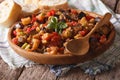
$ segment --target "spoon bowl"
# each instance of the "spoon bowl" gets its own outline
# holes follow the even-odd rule
[[[82,38],[80,39],[75,39],[69,42],[68,42],[67,46],[67,50],[73,54],[76,55],[80,55],[78,54],[83,55],[88,52],[90,46],[87,44],[89,44],[89,40],[88,42],[89,38],[85,39],[87,38]],[[85,46],[86,45],[88,46]]]
[[[84,37],[82,37],[78,39],[74,39],[68,42],[66,46],[66,50],[72,54],[75,55],[85,55],[88,51],[90,46],[89,43],[89,39],[92,34],[99,28],[104,25],[109,23],[111,16],[111,14],[110,13],[106,13],[101,20],[97,23],[96,24],[92,30]]]

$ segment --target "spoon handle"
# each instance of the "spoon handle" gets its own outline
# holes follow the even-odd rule
[[[111,14],[110,13],[106,13],[101,20],[97,23],[96,24],[94,27],[85,37],[86,38],[87,37],[88,39],[91,35],[93,33],[99,28],[105,24],[108,24],[110,20],[111,16]]]

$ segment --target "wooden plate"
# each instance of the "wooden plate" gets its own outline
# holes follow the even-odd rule
[[[12,42],[12,33],[14,25],[9,29],[8,36],[8,41],[13,50],[18,54],[28,59],[41,64],[60,64],[58,65],[63,64],[72,64],[84,62],[88,60],[92,59],[98,56],[108,49],[110,47],[114,40],[115,36],[115,30],[112,24],[110,22],[110,27],[112,27],[112,30],[109,36],[107,42],[102,45],[98,47],[93,51],[88,50],[90,51],[85,55],[81,56],[75,56],[68,54],[55,55],[45,54],[34,52],[30,52],[26,51],[13,43]],[[97,16],[101,17],[100,15],[90,12],[86,12],[95,17]]]

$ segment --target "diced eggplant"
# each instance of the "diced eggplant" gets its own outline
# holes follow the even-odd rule
[[[58,10],[61,12],[65,12],[65,10],[61,9]]]
[[[62,22],[66,22],[66,20],[64,19],[59,20]]]
[[[71,15],[70,17],[69,12],[64,12],[59,16],[63,15],[61,16],[64,16],[64,20],[65,19],[71,20]]]
[[[59,15],[57,14],[53,15],[58,18],[59,18]]]
[[[71,12],[71,9],[69,9],[67,10],[65,11],[69,13]]]
[[[86,16],[87,15],[83,12],[81,12],[78,14],[78,18],[81,19],[81,18]]]

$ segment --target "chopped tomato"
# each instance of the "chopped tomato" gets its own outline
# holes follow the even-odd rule
[[[35,27],[37,26],[31,26],[33,27],[28,27],[26,30],[27,33],[29,33],[37,28]]]
[[[86,17],[87,21],[91,20],[89,19],[95,18],[89,15],[87,16]]]
[[[67,22],[68,27],[69,26],[73,26],[77,25],[77,22],[73,21],[71,22]]]
[[[49,41],[50,40],[55,36],[58,36],[58,33],[57,32],[53,32],[53,33],[48,35],[48,36],[45,40]]]
[[[18,43],[18,38],[14,38],[13,37],[12,42],[17,45]]]
[[[47,12],[47,15],[48,17],[53,15],[52,14],[51,12]]]
[[[34,23],[37,19],[34,14],[33,16],[32,14],[32,19],[31,23]]]
[[[16,30],[14,30],[13,33],[14,36],[18,35],[17,34]]]
[[[53,16],[55,14],[55,10],[52,10],[50,11]]]
[[[84,31],[80,31],[80,33],[83,37],[84,36],[88,33],[87,32],[83,30]]]
[[[61,40],[60,42],[61,38],[60,36],[53,36],[51,39],[50,45],[51,44],[54,46],[59,46],[61,43],[60,44]]]
[[[53,16],[55,14],[55,10],[52,10],[48,12],[47,13],[48,18],[49,16]]]
[[[50,40],[51,40],[52,35],[50,34],[46,34],[45,40],[49,41]]]
[[[28,33],[32,32],[31,31],[31,28],[29,26],[26,31]]]
[[[31,31],[36,29],[36,27],[35,26],[31,26],[33,27],[29,30]]]
[[[59,46],[61,43],[61,41],[59,40],[55,41],[51,41],[49,46]]]
[[[74,26],[77,25],[77,22],[73,21],[70,23]]]
[[[71,13],[76,14],[77,14],[77,11],[73,9],[71,9]]]
[[[59,41],[61,39],[60,36],[56,36],[58,35],[54,36],[51,38],[51,41],[55,42],[53,41]]]
[[[60,45],[61,40],[60,42],[61,38],[61,37],[58,33],[54,32],[53,33],[49,35],[46,39],[46,40],[50,42],[50,45],[48,46],[56,46]]]
[[[53,32],[52,35],[52,36],[59,35],[57,32]]]

